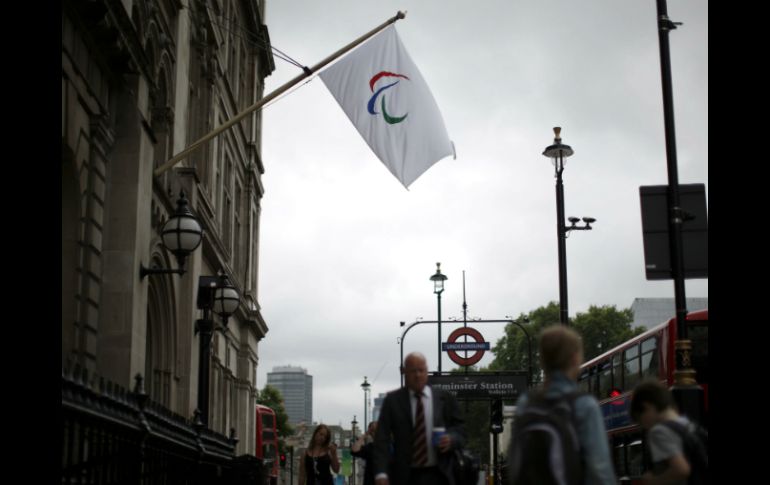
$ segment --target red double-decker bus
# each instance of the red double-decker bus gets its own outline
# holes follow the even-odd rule
[[[630,399],[634,386],[645,378],[658,378],[670,388],[674,383],[675,359],[674,343],[677,339],[676,318],[672,318],[583,364],[578,381],[581,390],[593,394],[599,402],[604,418],[616,473],[622,483],[636,483],[645,471],[645,463],[649,463],[644,444],[644,432],[639,425],[632,421],[629,414]],[[688,337],[692,342],[691,358],[697,382],[704,390],[704,425],[708,426],[708,309],[688,313],[686,322]]]
[[[276,485],[278,477],[279,458],[277,421],[275,412],[269,407],[257,404],[256,407],[256,438],[255,455],[262,460],[264,465],[267,469],[271,485]]]

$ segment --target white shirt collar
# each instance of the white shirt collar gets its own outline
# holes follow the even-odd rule
[[[423,389],[422,391],[423,395],[427,398],[431,398],[432,394],[430,386],[426,385]],[[411,399],[412,398],[416,397],[416,392],[410,389],[409,391]]]

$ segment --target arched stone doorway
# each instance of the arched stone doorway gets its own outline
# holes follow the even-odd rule
[[[174,411],[177,375],[176,362],[177,358],[176,337],[176,300],[173,285],[172,274],[158,274],[149,277],[145,365],[145,390],[152,400]],[[163,267],[173,267],[168,258],[156,251],[151,261],[152,266]]]

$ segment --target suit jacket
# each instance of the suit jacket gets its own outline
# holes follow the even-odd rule
[[[387,473],[391,485],[407,485],[412,461],[413,422],[409,390],[405,387],[387,394],[381,409],[375,441],[374,460],[374,474]],[[433,427],[445,427],[452,438],[452,448],[459,448],[465,445],[465,435],[462,418],[457,400],[450,394],[432,387]],[[454,478],[451,473],[453,452],[438,453],[438,468],[448,477],[450,485],[454,485]]]

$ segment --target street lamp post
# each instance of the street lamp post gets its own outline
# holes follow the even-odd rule
[[[441,331],[441,295],[444,290],[444,281],[448,279],[445,275],[441,274],[440,267],[440,262],[436,262],[437,270],[435,274],[429,278],[434,282],[434,292],[437,296],[438,314],[438,373],[441,374],[442,370],[442,351],[441,347],[442,342]]]
[[[351,423],[351,449],[353,444],[356,440],[356,426],[358,423],[355,414]],[[351,455],[352,472],[351,477],[351,485],[355,485],[355,479],[356,473],[355,468],[356,458]]]
[[[590,224],[595,222],[595,218],[584,217],[585,226],[578,226],[579,219],[575,217],[569,217],[570,227],[565,227],[564,204],[564,192],[562,174],[565,164],[565,159],[574,153],[570,146],[561,143],[560,127],[554,127],[554,144],[545,148],[543,156],[551,158],[555,168],[557,213],[557,230],[559,278],[560,320],[562,324],[569,325],[568,308],[568,299],[566,253],[566,241],[569,231],[576,230],[592,230]]]
[[[211,315],[212,311],[220,316],[222,320],[222,329],[226,328],[228,319],[238,308],[240,301],[239,292],[230,284],[226,275],[222,274],[218,276],[200,276],[197,300],[197,307],[203,310],[203,318],[196,321],[195,332],[200,334],[199,340],[198,399],[198,414],[203,425],[208,425],[209,409],[209,392],[210,354],[211,342],[215,328],[214,322]]]
[[[704,405],[703,390],[697,383],[691,357],[692,343],[688,337],[687,316],[682,225],[684,220],[679,191],[672,78],[669,39],[669,32],[677,28],[681,23],[671,21],[668,16],[666,0],[657,0],[658,27],[663,101],[668,183],[667,209],[669,224],[669,248],[674,286],[677,329],[677,338],[675,342],[675,360],[674,383],[671,389],[674,398],[680,410],[696,421],[701,421],[704,416]]]
[[[364,391],[365,400],[364,405],[364,425],[363,430],[365,433],[368,428],[368,407],[369,399],[370,385],[367,380],[366,375],[364,381],[361,386]]]

